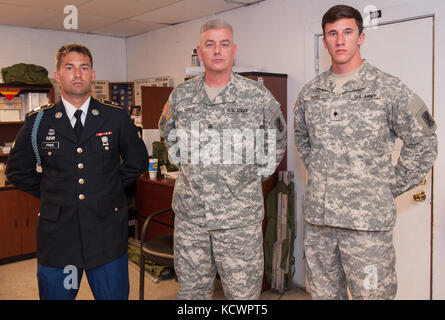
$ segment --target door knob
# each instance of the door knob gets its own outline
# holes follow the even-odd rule
[[[414,201],[419,202],[424,202],[426,199],[426,194],[423,190],[421,191],[420,191],[414,194],[413,197]]]

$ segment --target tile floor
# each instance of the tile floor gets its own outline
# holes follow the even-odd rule
[[[39,299],[36,275],[37,263],[35,258],[22,261],[0,265],[0,300],[35,300]],[[151,279],[149,275],[145,275],[145,299],[150,300],[175,300],[178,287],[178,283],[173,279],[167,280],[163,280],[158,283],[154,283]],[[261,300],[311,300],[310,294],[303,290],[296,287],[293,287],[283,294],[279,294],[273,290],[263,292],[260,297]],[[130,291],[129,300],[135,300],[139,299],[139,267],[132,262],[129,262]],[[94,299],[85,276],[82,279],[77,298],[79,300],[90,300]],[[224,297],[220,283],[217,279],[215,286],[215,292],[213,298],[221,300],[225,298]]]

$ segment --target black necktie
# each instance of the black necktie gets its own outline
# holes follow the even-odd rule
[[[83,128],[83,126],[81,120],[82,110],[77,110],[74,114],[75,118],[77,119],[74,128],[74,130],[78,139],[79,137],[80,139]]]

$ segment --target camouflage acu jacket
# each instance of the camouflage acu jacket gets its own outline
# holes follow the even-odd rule
[[[365,65],[354,77],[341,88],[336,88],[331,71],[327,71],[307,84],[300,92],[294,119],[296,144],[308,171],[308,184],[303,200],[303,209],[305,220],[313,224],[372,231],[390,230],[395,225],[396,215],[394,198],[419,184],[431,168],[437,154],[436,125],[423,101],[397,78],[384,73],[365,61]],[[396,167],[392,163],[392,151],[396,137],[404,141]]]
[[[176,164],[180,169],[175,185],[172,206],[178,218],[211,229],[222,229],[246,226],[261,221],[264,215],[263,199],[261,182],[274,172],[284,154],[286,146],[286,125],[279,104],[263,85],[232,72],[231,78],[224,90],[211,102],[204,89],[204,76],[199,76],[183,83],[173,90],[164,109],[159,122],[161,137],[165,139],[171,162]],[[270,157],[261,156],[263,148]]]

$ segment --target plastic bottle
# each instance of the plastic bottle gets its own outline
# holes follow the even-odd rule
[[[193,51],[191,62],[192,67],[195,67],[200,66],[200,62],[198,56],[196,48]]]

